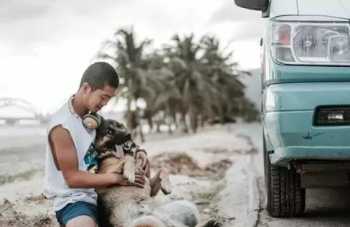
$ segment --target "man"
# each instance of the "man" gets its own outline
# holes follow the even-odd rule
[[[106,174],[93,174],[87,171],[88,166],[90,165],[94,158],[91,151],[91,146],[95,138],[96,133],[94,129],[90,129],[83,124],[82,118],[90,112],[95,113],[108,103],[109,100],[114,96],[119,85],[118,75],[112,66],[104,62],[96,62],[87,68],[82,77],[79,89],[51,118],[48,128],[48,134],[47,149],[45,171],[45,185],[44,194],[53,201],[57,219],[60,224],[69,227],[81,226],[88,227],[97,226],[97,195],[94,188],[101,187],[124,185],[131,185],[141,187],[145,184],[144,172],[137,173],[135,183],[130,183],[119,174],[110,173]],[[144,169],[148,168],[149,163],[145,154],[140,154],[144,164]]]

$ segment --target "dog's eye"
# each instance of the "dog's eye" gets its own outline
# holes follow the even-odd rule
[[[109,135],[113,135],[114,131],[112,129],[108,128],[106,131],[107,134]]]

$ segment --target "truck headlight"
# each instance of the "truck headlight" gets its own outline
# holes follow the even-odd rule
[[[350,43],[349,22],[344,20],[325,18],[304,17],[304,20],[298,18],[298,22],[294,16],[285,16],[283,17],[279,17],[275,20],[271,22],[271,26],[270,30],[271,34],[270,38],[271,52],[272,57],[278,62],[286,64],[327,65],[350,65]]]

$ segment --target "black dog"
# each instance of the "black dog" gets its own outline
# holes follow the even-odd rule
[[[131,187],[125,186],[98,188],[97,190],[99,201],[99,215],[101,218],[100,222],[105,226],[156,227],[193,227],[198,223],[199,217],[199,212],[195,205],[187,201],[175,201],[164,204],[159,204],[154,200],[150,198],[156,195],[160,189],[166,194],[170,193],[170,182],[165,170],[161,170],[152,178],[146,174],[144,187]],[[97,172],[101,173],[116,172],[122,173],[127,178],[131,181],[132,176],[139,167],[137,153],[142,151],[133,141],[128,131],[124,125],[114,120],[104,120],[96,132],[95,147],[98,154],[98,165]]]
[[[124,177],[128,179],[130,182],[134,182],[135,178],[135,171],[142,169],[142,161],[136,158],[136,152],[147,152],[141,148],[132,140],[131,135],[125,126],[117,121],[109,119],[102,119],[101,124],[96,130],[95,148],[97,152],[98,164],[95,170],[99,171],[99,168],[104,168],[104,172],[107,167],[99,165],[108,158],[123,160],[116,163],[112,166],[108,166],[108,172],[113,172],[111,171],[122,173]],[[165,195],[171,193],[170,182],[167,175],[164,171],[159,171],[150,181],[152,191],[151,195],[154,196],[161,189]],[[145,173],[148,178],[150,178],[150,173],[149,170]]]

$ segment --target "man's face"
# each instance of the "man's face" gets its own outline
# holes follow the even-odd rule
[[[89,110],[93,112],[95,112],[99,111],[102,107],[106,105],[111,98],[115,95],[116,90],[117,89],[108,85],[105,85],[103,89],[95,89],[95,90],[91,88],[90,85],[86,85],[90,87],[90,88],[87,89],[86,98],[86,105]]]

